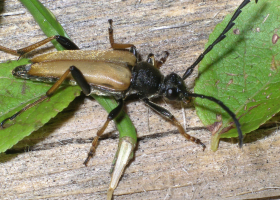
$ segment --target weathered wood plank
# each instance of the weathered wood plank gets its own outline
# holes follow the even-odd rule
[[[271,130],[258,130],[241,151],[236,145],[229,142],[221,142],[219,150],[214,153],[209,149],[210,133],[206,131],[196,115],[193,105],[186,105],[183,110],[180,103],[166,104],[162,101],[157,101],[170,110],[186,127],[190,134],[200,138],[208,147],[204,153],[200,147],[185,140],[170,123],[160,117],[141,103],[136,101],[128,102],[127,110],[138,132],[139,141],[134,160],[126,170],[124,175],[114,194],[114,199],[239,199],[280,196],[279,162],[280,144],[280,137],[275,128]],[[109,172],[112,160],[117,147],[118,139],[108,138],[101,141],[96,154],[87,167],[82,164],[87,155],[91,139],[106,117],[106,113],[93,99],[82,97],[78,98],[65,110],[43,127],[21,142],[15,148],[23,151],[16,154],[0,154],[0,199],[105,199],[107,190],[110,180]],[[117,41],[135,44],[144,59],[151,51],[159,57],[162,51],[170,51],[170,56],[167,62],[161,69],[166,74],[172,71],[182,74],[185,70],[202,51],[209,35],[215,25],[222,20],[225,15],[233,11],[242,0],[232,1],[226,0],[214,1],[117,1],[67,0],[45,1],[41,2],[50,9],[55,15],[74,41],[83,49],[108,49],[107,20],[113,18],[116,37]],[[0,43],[5,46],[15,48],[23,47],[45,38],[28,11],[16,0],[1,2],[5,9],[1,11],[0,24]],[[16,58],[13,56],[0,52],[0,62]],[[113,122],[106,133],[117,134]],[[193,88],[195,75],[188,82],[188,87]],[[187,116],[184,120],[182,112]],[[162,26],[160,30],[154,29]]]

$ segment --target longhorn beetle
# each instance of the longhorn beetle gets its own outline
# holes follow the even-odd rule
[[[184,137],[191,141],[201,145],[205,150],[205,145],[198,139],[187,134],[181,125],[173,115],[166,109],[152,102],[151,99],[157,97],[164,97],[170,100],[174,100],[186,102],[193,97],[197,97],[209,100],[214,102],[221,106],[232,118],[236,126],[239,137],[239,146],[242,147],[243,136],[240,128],[240,124],[235,115],[225,104],[214,97],[189,92],[186,87],[184,80],[191,75],[195,67],[212,48],[226,37],[226,33],[234,26],[234,21],[240,14],[242,8],[250,2],[250,0],[244,0],[238,8],[225,28],[217,38],[196,60],[186,71],[182,77],[174,73],[172,73],[164,77],[158,68],[165,63],[168,56],[168,52],[157,62],[152,54],[149,55],[146,61],[138,61],[137,51],[133,44],[120,44],[114,42],[112,20],[109,20],[109,39],[113,51],[104,50],[90,51],[85,51],[81,50],[70,40],[62,36],[58,35],[53,36],[27,47],[18,50],[14,50],[0,46],[0,50],[13,54],[17,54],[21,57],[27,53],[54,39],[68,50],[44,54],[31,59],[31,64],[16,67],[12,73],[16,77],[38,81],[55,82],[53,86],[38,100],[28,105],[12,116],[2,121],[0,125],[3,129],[6,122],[14,119],[23,112],[50,97],[59,87],[67,79],[70,83],[79,85],[85,95],[95,94],[109,96],[114,96],[119,105],[109,113],[106,121],[94,139],[87,158],[84,163],[86,166],[95,153],[98,142],[98,138],[103,134],[109,122],[117,117],[123,107],[125,98],[132,94],[137,94],[142,101],[160,115],[170,120]],[[129,51],[123,51],[129,49]]]

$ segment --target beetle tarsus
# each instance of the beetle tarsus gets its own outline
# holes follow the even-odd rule
[[[95,150],[92,146],[90,150],[88,153],[88,155],[86,159],[83,164],[87,167],[88,163],[93,156],[94,156],[95,152],[96,148]]]
[[[96,138],[95,136],[92,142],[92,145],[89,152],[87,157],[85,161],[84,160],[84,164],[86,167],[89,161],[94,155],[98,144],[98,140],[99,138],[104,132],[108,125],[111,120],[107,119],[105,123],[104,124],[101,129],[98,130]]]
[[[206,147],[204,143],[202,143],[200,139],[194,137],[186,133],[184,129],[178,120],[173,116],[172,116],[171,120],[175,126],[177,126],[178,129],[181,134],[188,140],[192,142],[202,146],[203,150],[204,151]]]
[[[160,58],[160,60],[156,62],[156,67],[159,68],[166,62],[168,57],[169,57],[169,52],[168,51],[164,51],[164,56]]]

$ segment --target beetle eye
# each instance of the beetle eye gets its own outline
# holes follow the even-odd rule
[[[178,93],[176,88],[169,88],[168,90],[167,88],[166,97],[170,100],[176,100],[178,97]]]

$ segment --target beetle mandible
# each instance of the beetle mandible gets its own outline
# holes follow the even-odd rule
[[[15,119],[19,114],[50,97],[66,79],[72,83],[79,85],[86,95],[95,94],[108,96],[114,96],[119,105],[109,113],[106,121],[92,142],[92,146],[84,163],[86,165],[93,156],[97,147],[98,139],[103,133],[111,120],[115,119],[123,108],[125,98],[132,94],[137,94],[144,103],[162,116],[170,120],[184,137],[191,141],[201,145],[205,150],[205,145],[198,139],[187,134],[184,129],[175,117],[166,109],[152,102],[151,99],[157,97],[163,97],[172,100],[187,102],[192,97],[197,97],[209,100],[214,102],[221,106],[232,118],[236,126],[239,137],[239,145],[241,148],[243,138],[239,122],[234,114],[224,103],[213,97],[201,94],[191,93],[187,90],[184,80],[191,75],[194,69],[203,58],[214,46],[225,38],[225,34],[234,26],[234,21],[239,15],[243,7],[251,1],[249,0],[244,0],[236,11],[226,27],[219,36],[196,60],[186,71],[182,77],[174,73],[172,73],[164,77],[158,68],[167,61],[168,53],[158,61],[155,60],[153,54],[149,55],[146,61],[138,61],[136,49],[133,44],[119,44],[114,42],[112,20],[109,20],[109,39],[113,51],[86,51],[80,50],[71,40],[59,35],[53,36],[30,46],[17,50],[13,50],[0,46],[0,50],[15,54],[22,56],[27,53],[54,39],[68,50],[59,52],[44,54],[33,58],[31,64],[16,67],[13,71],[13,75],[22,78],[40,81],[55,82],[53,86],[38,100],[28,105],[12,116],[2,121],[0,125],[4,129],[4,124],[9,120]],[[123,51],[127,49],[130,51]]]

